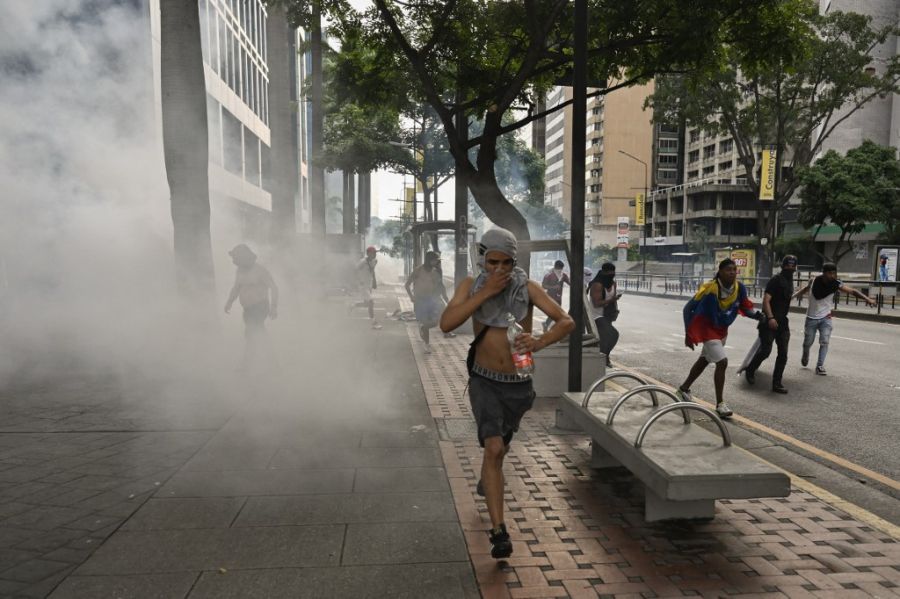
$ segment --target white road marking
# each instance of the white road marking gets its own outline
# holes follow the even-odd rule
[[[867,344],[880,345],[887,345],[882,342],[871,341],[852,338],[833,335],[832,334],[832,338],[846,340],[863,343]]]

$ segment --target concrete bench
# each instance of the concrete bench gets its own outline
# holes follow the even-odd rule
[[[696,403],[683,402],[670,390],[648,383],[636,374],[614,371],[598,379],[584,392],[570,392],[563,394],[557,414],[558,428],[582,430],[592,438],[592,468],[626,467],[645,486],[645,520],[649,522],[668,519],[714,518],[716,499],[727,499],[789,496],[790,481],[788,476],[749,453],[732,445],[729,431],[715,412]],[[616,378],[632,380],[641,384],[623,393],[603,390],[605,382]],[[718,428],[718,436],[692,422],[690,414],[701,414],[709,417]],[[659,397],[675,400],[660,406]]]

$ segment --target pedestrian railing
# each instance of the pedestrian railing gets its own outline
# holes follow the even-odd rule
[[[663,295],[693,296],[701,285],[709,281],[710,277],[629,273],[618,273],[616,277],[619,288],[624,291],[632,291]],[[843,283],[877,300],[877,305],[869,308],[864,301],[852,295],[839,292],[835,294],[835,307],[846,306],[857,306],[862,310],[871,310],[880,315],[883,310],[896,310],[900,305],[896,297],[900,290],[897,282],[884,282],[868,280],[843,280]],[[750,278],[745,277],[740,279],[745,285],[751,298],[762,299],[768,279],[757,277]],[[809,273],[802,273],[795,282],[796,289],[808,282],[805,276]],[[803,305],[805,298],[797,300],[797,305]]]

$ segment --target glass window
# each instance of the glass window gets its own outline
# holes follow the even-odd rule
[[[690,131],[690,143],[696,143],[700,138],[700,131],[697,129]]]
[[[219,46],[219,23],[218,10],[212,9],[210,16],[210,22],[211,26],[210,31],[210,49],[209,62],[211,67],[217,74],[221,74],[221,70]]]
[[[661,153],[676,153],[678,149],[678,139],[670,139],[664,138],[658,140],[658,147]]]
[[[250,183],[256,186],[260,186],[260,140],[248,128],[243,128],[244,144],[244,148],[245,180]]]
[[[222,107],[223,159],[224,157],[224,168],[229,172],[238,176],[243,176],[242,163],[242,148],[243,144],[242,135],[242,126],[239,120],[225,108]]]
[[[220,106],[217,101],[207,94],[207,112],[208,126],[209,158],[210,162],[222,166],[222,138],[221,125]]]

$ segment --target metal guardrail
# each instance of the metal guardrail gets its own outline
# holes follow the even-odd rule
[[[626,401],[630,398],[646,391],[655,391],[660,392],[672,398],[678,404],[687,405],[686,402],[682,402],[679,397],[669,390],[657,385],[643,385],[626,391],[616,402],[608,414],[606,421],[606,425],[611,427],[617,412]],[[685,410],[682,414],[685,424],[691,423],[690,417]],[[651,396],[654,407],[659,407],[658,401],[655,395]]]
[[[626,291],[630,290],[655,294],[673,294],[688,297],[693,296],[701,285],[709,281],[713,275],[703,277],[693,276],[628,273],[617,273],[617,283],[620,289]],[[852,280],[848,279],[841,282],[860,290],[876,299],[877,306],[869,309],[875,310],[877,314],[881,314],[882,310],[900,308],[896,295],[900,293],[900,284],[893,282],[884,282],[868,280]],[[755,277],[741,279],[747,288],[750,297],[762,298],[769,278]],[[865,302],[851,295],[838,292],[835,296],[835,308],[841,305],[850,306],[852,301],[854,306],[866,308]],[[794,283],[798,287],[806,284],[807,279],[799,279]],[[883,293],[885,289],[893,290],[890,294]],[[803,305],[803,300],[799,299],[796,305]]]
[[[641,449],[645,437],[651,426],[663,416],[670,412],[677,410],[682,410],[682,416],[686,414],[685,410],[691,410],[698,411],[710,417],[717,426],[722,436],[724,447],[730,447],[732,444],[731,436],[721,419],[713,410],[697,404],[685,402],[678,402],[678,404],[671,404],[664,406],[653,412],[637,434],[634,444],[635,449]]]
[[[597,389],[607,381],[617,378],[626,378],[634,380],[645,386],[649,384],[645,379],[633,373],[622,371],[614,371],[605,375],[593,382],[586,392],[581,406],[586,409],[593,394]],[[651,393],[655,405],[659,405],[654,389]]]

